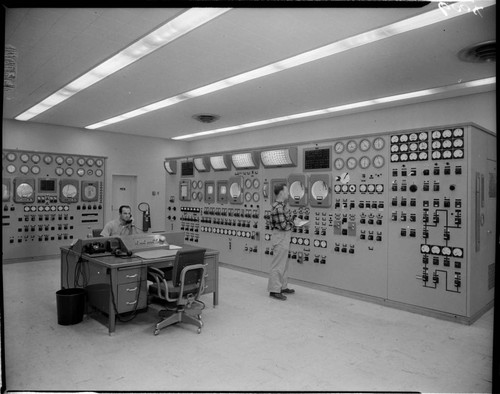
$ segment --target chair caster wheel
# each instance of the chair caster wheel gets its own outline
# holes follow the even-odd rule
[[[197,333],[200,334],[201,332],[201,328],[198,328]]]
[[[159,334],[160,330],[158,329],[154,329],[154,335],[157,336]]]

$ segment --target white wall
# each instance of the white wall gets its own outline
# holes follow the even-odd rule
[[[4,149],[17,149],[47,152],[102,156],[107,157],[106,166],[105,221],[112,220],[111,205],[112,201],[111,196],[112,175],[137,175],[137,202],[145,201],[149,203],[151,207],[152,231],[164,230],[165,221],[166,193],[174,193],[174,191],[166,191],[166,173],[163,166],[164,157],[187,155],[186,143],[162,139],[139,137],[129,135],[98,131],[89,131],[75,128],[52,126],[38,123],[14,121],[4,119],[2,136]],[[152,190],[160,192],[159,196],[152,196]]]

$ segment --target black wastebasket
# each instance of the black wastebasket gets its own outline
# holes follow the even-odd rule
[[[58,324],[63,325],[71,325],[76,324],[82,321],[84,312],[85,302],[85,290],[80,288],[70,288],[66,289],[63,289],[56,292]]]

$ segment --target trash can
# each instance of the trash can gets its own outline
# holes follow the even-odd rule
[[[70,288],[66,289],[62,289],[56,292],[58,324],[63,325],[71,325],[79,323],[83,320],[84,309],[85,305],[85,290],[81,288]]]

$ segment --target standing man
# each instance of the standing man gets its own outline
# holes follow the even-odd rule
[[[274,193],[276,197],[272,207],[270,218],[270,223],[272,232],[273,258],[269,275],[268,288],[271,297],[283,301],[288,298],[283,294],[292,294],[296,291],[287,287],[289,262],[288,256],[291,237],[291,231],[295,225],[295,217],[293,217],[287,203],[289,195],[288,187],[284,183],[274,185]]]
[[[126,205],[119,206],[119,218],[111,221],[106,224],[100,234],[102,237],[119,236],[137,234],[138,230],[134,224],[134,220],[131,214],[131,210],[130,206]]]

